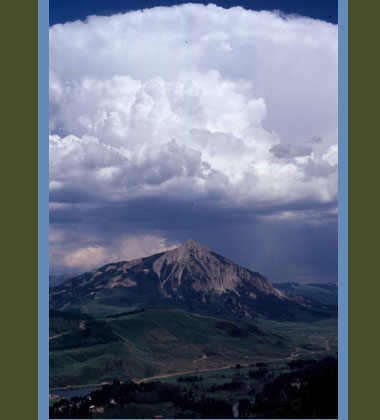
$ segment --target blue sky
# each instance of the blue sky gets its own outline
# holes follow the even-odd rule
[[[133,2],[51,1],[51,23],[68,21],[65,25],[51,25],[50,30],[50,265],[52,273],[80,272],[114,261],[137,258],[177,246],[191,237],[245,267],[261,273],[273,281],[324,282],[337,280],[337,181],[338,33],[331,7],[336,2],[248,2],[256,8],[269,7],[269,12],[228,7],[233,3],[223,2],[216,5],[191,4],[126,12],[120,5]],[[149,2],[140,2],[134,7],[150,7]],[[71,22],[89,15],[95,15],[85,21]]]
[[[79,19],[83,20],[89,15],[108,15],[116,13],[159,6],[168,6],[185,3],[184,1],[150,0],[137,1],[133,0],[50,0],[50,25],[57,23],[62,23]],[[235,6],[240,6],[247,9],[258,10],[274,10],[279,9],[286,13],[294,13],[335,23],[338,23],[338,2],[334,0],[247,0],[243,1],[229,0],[217,1],[196,1],[192,2],[204,4],[213,3],[228,8]]]

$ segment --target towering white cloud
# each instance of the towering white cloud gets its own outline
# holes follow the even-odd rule
[[[173,206],[186,200],[208,201],[216,217],[227,208],[245,212],[268,208],[279,208],[279,218],[283,207],[318,206],[337,201],[337,26],[328,23],[306,18],[279,15],[275,13],[247,11],[240,7],[225,9],[212,5],[187,4],[182,6],[164,7],[104,17],[92,16],[85,22],[74,22],[50,27],[50,183],[52,211],[59,209],[61,219],[74,206],[120,205],[149,197],[170,197]],[[92,259],[103,255],[99,244],[91,244],[86,248]]]

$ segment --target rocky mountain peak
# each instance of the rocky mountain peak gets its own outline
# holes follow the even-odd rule
[[[167,251],[163,253],[161,257],[157,260],[156,264],[156,268],[159,267],[159,271],[163,263],[170,264],[184,264],[188,263],[193,260],[201,260],[209,256],[212,252],[211,250],[203,245],[192,239],[188,239],[188,240],[178,247],[172,250]]]
[[[258,290],[266,294],[277,294],[277,291],[273,288],[268,280],[256,273],[250,271],[239,266],[232,261],[220,255],[203,245],[192,239],[188,239],[186,242],[177,248],[163,253],[153,263],[152,268],[160,280],[161,287],[164,287],[172,291],[177,291],[183,287],[202,292],[207,292],[224,293],[228,291],[235,291],[245,284],[249,284]]]
[[[79,301],[88,302],[113,302],[117,305],[157,306],[177,305],[193,312],[217,315],[223,314],[230,318],[251,319],[257,315],[292,318],[294,316],[293,311],[303,311],[304,305],[311,305],[300,297],[295,299],[275,287],[263,276],[241,266],[192,239],[188,240],[177,248],[132,261],[124,261],[112,263],[70,279],[61,285],[53,289],[50,295],[52,308],[60,308]]]

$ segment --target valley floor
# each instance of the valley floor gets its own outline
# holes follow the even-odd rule
[[[231,418],[237,415],[242,418],[334,418],[336,400],[335,396],[337,345],[337,319],[328,319],[312,322],[282,322],[260,319],[254,324],[238,321],[229,321],[207,316],[201,316],[173,308],[151,308],[137,313],[114,315],[104,318],[95,318],[79,314],[53,312],[50,336],[50,392],[57,395],[50,403],[50,418]],[[59,393],[61,388],[71,389],[102,385],[101,389],[94,390],[89,397],[79,393],[71,399]],[[322,399],[313,401],[315,388],[322,395]]]
[[[50,340],[50,388],[57,388],[94,385],[112,382],[116,377],[122,380],[131,379],[139,382],[150,379],[158,379],[172,375],[185,374],[229,368],[237,363],[244,365],[260,362],[290,361],[293,357],[334,355],[337,351],[337,319],[323,320],[311,323],[269,321],[261,319],[255,325],[234,321],[221,321],[216,318],[199,316],[175,309],[151,309],[141,313],[114,318],[87,320],[84,329],[81,315],[68,327],[64,326],[51,331],[51,336],[60,336]]]

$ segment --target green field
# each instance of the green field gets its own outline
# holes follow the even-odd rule
[[[203,372],[202,376],[206,375],[204,371],[234,366],[238,363],[244,365],[262,361],[280,363],[289,361],[295,358],[325,356],[335,354],[337,350],[337,320],[323,320],[312,323],[286,322],[277,322],[260,319],[255,325],[236,321],[227,321],[211,317],[192,314],[179,309],[153,308],[133,314],[103,318],[95,318],[81,314],[72,314],[53,312],[50,317],[50,388],[58,387],[99,383],[112,380],[116,378],[138,380],[172,374],[190,372]],[[212,380],[214,374],[211,370],[207,375]]]

